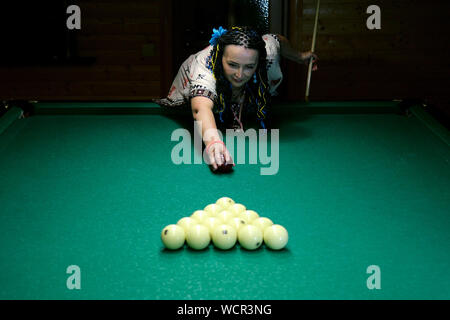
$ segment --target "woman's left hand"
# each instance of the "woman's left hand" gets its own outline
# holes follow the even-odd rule
[[[310,51],[305,51],[307,52],[300,52],[300,58],[301,60],[304,64],[308,64],[310,59],[312,59],[312,65],[313,63],[312,70],[315,71],[318,69],[317,63],[318,59],[318,56]]]

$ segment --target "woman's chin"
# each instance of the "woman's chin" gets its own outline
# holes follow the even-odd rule
[[[238,81],[240,82],[236,81],[232,81],[233,88],[234,87],[238,88],[244,86],[246,83],[246,81]]]

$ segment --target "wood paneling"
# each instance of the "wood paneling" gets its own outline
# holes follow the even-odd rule
[[[75,31],[78,55],[82,57],[94,57],[95,63],[87,65],[19,66],[11,67],[0,67],[0,98],[4,100],[15,99],[46,100],[144,100],[164,96],[167,92],[166,80],[162,81],[164,74],[171,67],[166,65],[165,57],[170,55],[171,47],[167,45],[167,39],[171,39],[170,16],[167,12],[172,0],[134,0],[130,1],[108,0],[85,0],[72,2],[81,8],[81,30]]]
[[[374,2],[366,0],[321,0],[316,50],[319,57],[319,70],[313,73],[311,80],[310,100],[335,99],[383,99],[418,98],[433,101],[438,101],[443,111],[449,114],[450,88],[449,78],[450,72],[450,36],[450,20],[448,16],[450,5],[449,1],[383,0]],[[301,17],[301,40],[296,40],[292,43],[301,51],[310,50],[315,14],[316,0],[304,0]],[[307,69],[303,66],[296,66],[288,62],[284,62],[289,70],[294,70],[296,76],[292,78],[292,72],[288,73],[289,83],[286,96],[294,100],[304,100],[304,89]],[[367,7],[372,4],[377,4],[381,10],[381,30],[370,30],[366,28]],[[296,83],[295,90],[289,88],[292,82]],[[291,12],[290,17],[299,16]]]

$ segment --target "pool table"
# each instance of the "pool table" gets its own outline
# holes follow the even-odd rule
[[[93,299],[210,300],[385,299],[450,299],[450,152],[448,131],[428,116],[421,105],[403,109],[398,101],[311,102],[307,103],[282,103],[273,105],[273,128],[279,129],[277,141],[273,131],[267,132],[267,146],[278,159],[278,168],[270,174],[262,174],[263,162],[240,161],[229,174],[214,174],[205,163],[173,163],[173,150],[180,141],[172,140],[172,133],[183,127],[193,134],[193,122],[188,110],[165,110],[150,102],[32,102],[27,111],[12,106],[0,120],[0,299]],[[289,233],[289,242],[283,250],[273,251],[264,246],[250,252],[237,245],[230,250],[220,251],[212,245],[198,252],[187,247],[174,251],[164,249],[160,236],[162,228],[223,197],[227,196],[279,224],[285,226]],[[201,154],[201,149],[191,143],[191,157]],[[78,287],[71,286],[75,274]],[[250,160],[250,147],[245,152]]]

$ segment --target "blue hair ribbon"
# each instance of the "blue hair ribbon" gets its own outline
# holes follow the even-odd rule
[[[211,40],[209,41],[210,45],[214,46],[217,44],[218,40],[221,36],[227,32],[228,31],[221,26],[217,29],[213,28],[213,33],[211,36]]]

